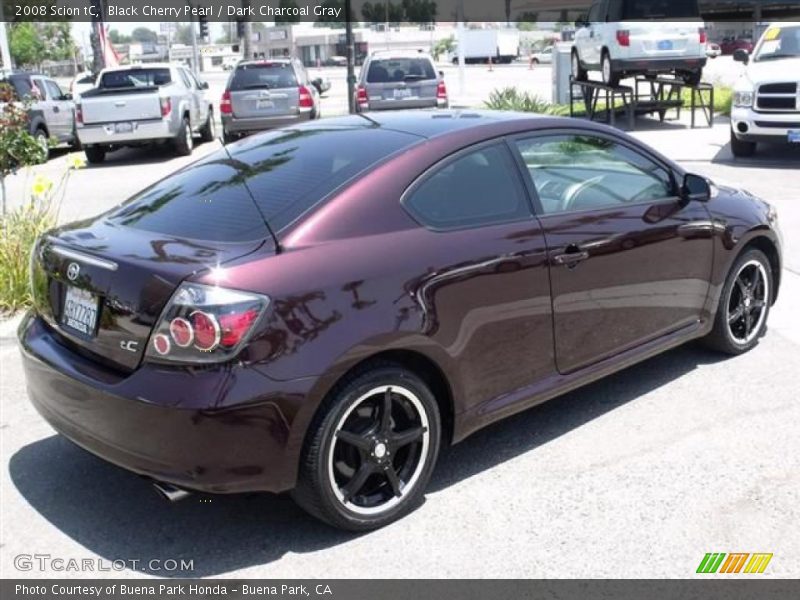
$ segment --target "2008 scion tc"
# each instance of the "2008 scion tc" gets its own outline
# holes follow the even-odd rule
[[[19,329],[30,398],[41,414],[62,434],[105,460],[151,478],[172,497],[183,492],[289,491],[308,512],[338,527],[361,531],[381,526],[405,514],[420,502],[442,445],[458,442],[487,424],[698,337],[722,352],[740,354],[758,344],[780,284],[781,246],[775,210],[747,192],[712,185],[623,133],[588,122],[516,114],[440,111],[344,117],[272,131],[232,144],[160,181],[105,215],[55,229],[39,241],[33,257],[34,308]]]

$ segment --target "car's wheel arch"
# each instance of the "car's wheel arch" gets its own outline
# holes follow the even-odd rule
[[[442,443],[447,446],[459,439],[456,407],[453,399],[458,396],[458,391],[453,386],[458,384],[446,375],[447,368],[441,364],[447,359],[438,352],[406,341],[388,349],[366,354],[363,349],[371,344],[360,344],[341,356],[329,370],[318,379],[306,396],[304,403],[293,420],[289,436],[288,455],[291,461],[292,481],[296,479],[303,446],[309,434],[310,426],[325,403],[326,398],[337,389],[338,384],[358,372],[368,369],[371,364],[395,364],[414,373],[429,385],[438,404],[442,422]],[[393,345],[382,338],[381,342],[384,347]]]

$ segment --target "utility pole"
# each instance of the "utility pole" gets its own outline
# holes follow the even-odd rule
[[[192,48],[192,69],[195,74],[200,73],[199,57],[199,53],[197,39],[197,32],[195,26],[195,22],[190,18],[189,24],[190,32],[190,37]],[[191,8],[193,4],[187,2],[188,6]]]
[[[91,0],[91,5],[93,8],[93,13],[98,16],[92,16],[92,30],[90,35],[93,57],[92,74],[97,75],[105,66],[105,48],[100,34],[101,30],[104,26],[103,17],[104,13],[102,0]]]
[[[252,45],[252,23],[248,17],[245,17],[243,25],[244,32],[243,33],[242,43],[243,57],[245,60],[249,60],[253,58]],[[242,0],[242,7],[245,9],[250,6],[250,0]]]
[[[459,91],[461,96],[463,97],[465,93],[465,57],[464,48],[465,44],[464,25],[464,18],[465,20],[463,0],[459,0],[457,10],[457,23],[458,57],[459,79]]]
[[[2,68],[0,71],[5,71],[10,72],[12,69],[12,63],[7,34],[7,23],[3,19],[3,15],[2,2],[0,2],[0,58],[2,58]]]
[[[345,0],[346,37],[347,55],[347,81],[349,114],[355,114],[355,85],[356,81],[355,72],[355,51],[352,27],[352,19],[351,0]]]

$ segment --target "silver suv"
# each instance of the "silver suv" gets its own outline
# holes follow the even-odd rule
[[[410,53],[388,51],[372,53],[362,66],[357,88],[356,107],[359,112],[374,110],[384,110],[418,108],[447,108],[449,104],[443,73],[436,71],[433,61],[430,55],[419,52]]]
[[[224,142],[229,143],[243,135],[319,118],[321,114],[319,92],[310,79],[304,66],[297,59],[269,59],[265,60],[239,62],[229,78],[220,105]]]

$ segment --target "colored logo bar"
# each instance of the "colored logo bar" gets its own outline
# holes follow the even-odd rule
[[[773,557],[773,553],[706,553],[696,571],[697,573],[708,574],[722,573],[731,574],[737,574],[742,573],[749,574],[764,573],[767,566]]]

